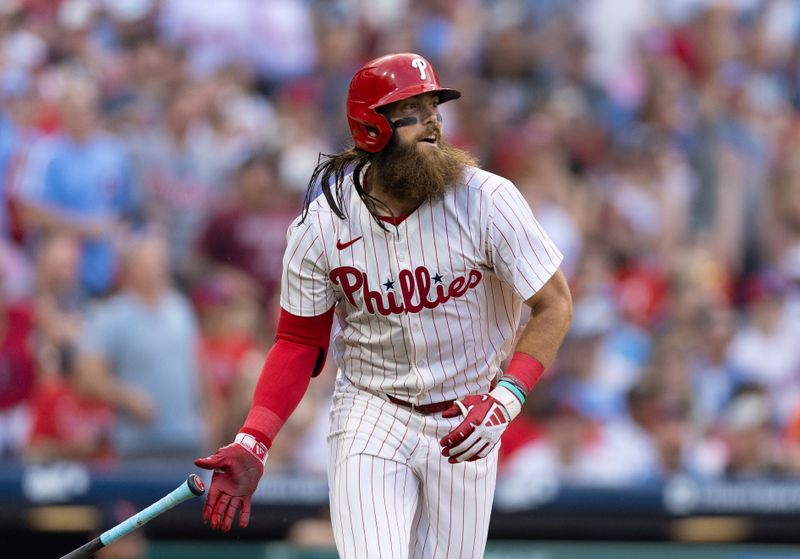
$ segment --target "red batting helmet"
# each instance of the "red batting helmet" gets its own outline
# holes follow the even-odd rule
[[[356,147],[369,152],[377,152],[384,148],[393,134],[393,128],[388,119],[377,111],[381,107],[422,93],[439,92],[439,103],[459,98],[462,94],[457,90],[441,87],[436,73],[432,65],[420,55],[409,53],[401,53],[384,56],[370,61],[357,71],[350,83],[347,98],[347,117],[352,136]]]

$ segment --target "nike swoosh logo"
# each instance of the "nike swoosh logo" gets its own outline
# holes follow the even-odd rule
[[[338,250],[342,250],[350,246],[362,238],[362,236],[359,236],[347,242],[343,243],[341,240],[337,239],[337,241],[336,246]]]

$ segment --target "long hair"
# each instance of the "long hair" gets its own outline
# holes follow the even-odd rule
[[[352,178],[355,190],[379,225],[385,229],[384,225],[378,218],[378,206],[392,214],[391,209],[385,204],[365,191],[363,184],[363,173],[366,166],[372,161],[374,154],[354,147],[337,154],[326,154],[320,153],[317,164],[310,178],[305,195],[300,223],[306,219],[311,202],[318,196],[318,187],[322,192],[335,215],[342,219],[347,218],[344,200],[343,185],[346,177],[352,170]]]

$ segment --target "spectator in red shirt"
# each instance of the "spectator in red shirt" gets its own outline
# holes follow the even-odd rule
[[[276,156],[259,153],[249,157],[236,172],[234,194],[229,204],[214,215],[202,235],[199,248],[200,255],[214,266],[216,270],[234,284],[238,291],[255,296],[262,302],[268,301],[279,288],[283,254],[286,244],[287,229],[299,212],[300,201],[295,193],[288,191],[278,178]]]
[[[36,341],[38,363],[41,374],[41,381],[34,399],[32,427],[24,453],[25,458],[36,461],[47,461],[65,459],[90,460],[105,460],[113,457],[110,434],[115,416],[112,409],[98,401],[81,396],[70,383],[77,341],[82,329],[86,302],[80,287],[80,262],[81,246],[79,237],[65,231],[58,231],[43,239],[37,252]]]
[[[0,290],[0,459],[17,456],[21,450],[26,437],[30,421],[30,403],[36,380],[36,368],[32,349],[33,313],[30,304],[26,302],[9,303],[5,301]]]
[[[24,454],[27,459],[34,461],[46,461],[70,459],[100,461],[109,460],[114,457],[111,434],[115,417],[114,411],[104,403],[84,397],[77,393],[66,376],[47,378],[36,395],[31,432]]]

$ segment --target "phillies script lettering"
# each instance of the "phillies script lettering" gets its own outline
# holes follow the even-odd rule
[[[404,269],[398,273],[398,290],[391,289],[385,294],[370,288],[367,274],[357,268],[350,266],[342,266],[332,270],[329,275],[332,282],[341,287],[345,296],[351,305],[356,306],[355,295],[361,290],[366,311],[371,314],[377,313],[386,316],[393,314],[418,313],[424,308],[432,309],[454,298],[462,297],[468,290],[476,287],[482,279],[482,273],[475,269],[470,270],[467,275],[454,278],[447,286],[440,282],[433,285],[432,276],[428,269],[421,266],[412,271]]]

